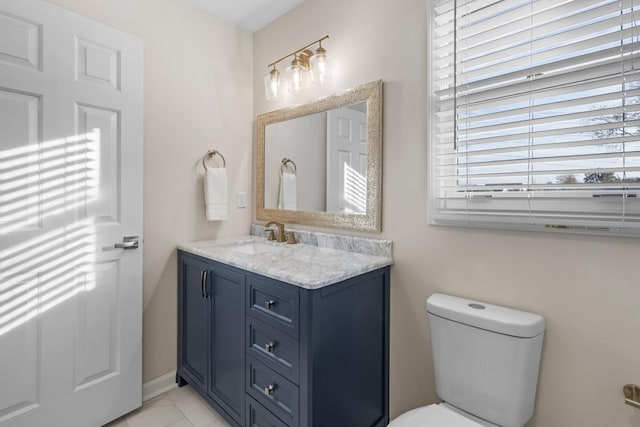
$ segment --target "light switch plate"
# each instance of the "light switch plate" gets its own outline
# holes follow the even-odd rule
[[[237,208],[246,208],[246,192],[237,192]]]

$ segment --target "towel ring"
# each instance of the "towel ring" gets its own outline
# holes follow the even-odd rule
[[[206,172],[208,169],[206,164],[206,160],[213,157],[217,155],[221,157],[223,162],[223,167],[226,167],[226,161],[223,155],[218,151],[214,149],[211,149],[203,156],[202,161],[203,166]]]
[[[297,173],[297,167],[294,161],[290,159],[286,158],[283,158],[281,162],[281,165],[280,172],[283,173],[285,168],[287,164],[291,163],[293,167],[294,173]]]

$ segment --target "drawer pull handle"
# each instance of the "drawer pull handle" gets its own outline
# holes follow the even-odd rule
[[[272,395],[275,390],[277,386],[278,385],[272,384],[268,385],[270,386],[264,388],[264,391],[265,395],[270,396]]]
[[[265,307],[268,309],[270,309],[276,305],[276,301],[274,300],[267,300],[269,301],[265,301]]]
[[[265,351],[271,353],[274,351],[276,344],[273,342],[268,342],[270,343],[266,343],[264,346]]]

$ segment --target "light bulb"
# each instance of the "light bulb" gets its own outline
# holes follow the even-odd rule
[[[332,70],[330,59],[326,52],[326,50],[320,45],[316,51],[316,52],[310,59],[310,64],[312,77],[312,81],[318,84],[323,85],[327,84],[331,82],[331,78]]]
[[[279,71],[274,67],[264,78],[265,95],[267,100],[277,100],[279,95],[279,88],[280,84]]]
[[[305,69],[301,61],[296,56],[287,69],[289,76],[289,91],[300,92],[304,82],[304,75]]]

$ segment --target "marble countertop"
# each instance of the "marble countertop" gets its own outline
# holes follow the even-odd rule
[[[372,255],[300,243],[292,245],[269,241],[265,238],[256,236],[242,236],[231,238],[188,242],[177,245],[181,250],[240,268],[298,286],[309,289],[321,288],[379,268],[391,265],[394,261],[390,257]],[[266,252],[258,253],[245,253],[232,248],[244,245],[250,245],[255,242]]]

